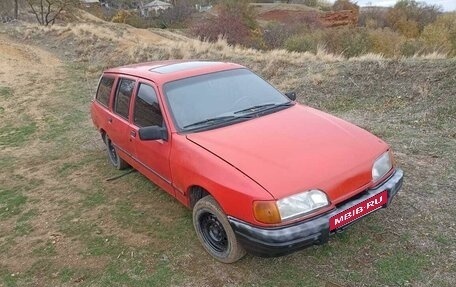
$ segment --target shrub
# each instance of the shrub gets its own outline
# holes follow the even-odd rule
[[[161,23],[161,26],[165,28],[173,26],[180,26],[188,20],[191,16],[194,11],[194,7],[187,1],[178,1],[175,6],[162,12],[158,18]]]
[[[321,30],[308,33],[297,34],[287,39],[284,44],[285,48],[290,51],[302,52],[306,52],[317,53],[318,47],[324,45],[323,40],[323,36],[324,32]]]
[[[318,30],[301,34],[295,35],[287,40],[285,43],[285,48],[290,51],[309,52],[316,53],[319,47],[324,47],[326,51],[332,54],[340,54],[346,57],[352,57],[361,55],[370,51],[372,44],[368,33],[366,29],[333,28],[335,29]]]
[[[199,37],[211,41],[216,41],[221,36],[226,39],[229,44],[241,44],[246,46],[250,46],[260,41],[258,39],[260,34],[253,9],[247,2],[240,0],[224,0],[219,6],[218,16],[194,24],[191,28],[192,32]]]
[[[374,29],[379,28],[383,28],[387,26],[388,25],[387,18],[388,13],[385,9],[376,7],[370,7],[366,10],[364,10],[360,11],[360,14],[358,20],[358,25],[360,26]]]
[[[376,54],[381,54],[387,57],[394,57],[399,55],[402,53],[401,50],[403,46],[406,41],[406,37],[388,28],[380,29],[368,30],[371,46],[369,51]]]
[[[303,3],[305,5],[311,7],[316,7],[318,3],[318,0],[304,0]]]
[[[288,25],[280,23],[268,23],[263,31],[263,40],[266,48],[270,49],[274,49],[284,47],[285,41],[294,35],[298,33],[300,27],[296,25]]]
[[[129,12],[125,10],[119,10],[113,17],[111,20],[112,22],[117,23],[125,23],[127,22],[127,18],[131,16],[132,15],[131,12]]]
[[[407,57],[414,57],[412,56],[423,54],[428,52],[425,45],[422,41],[415,39],[406,39],[408,40],[404,41],[400,49],[400,55]]]
[[[423,2],[417,2],[413,0],[399,0],[395,5],[388,13],[388,25],[392,28],[400,32],[409,37],[414,37],[418,35],[424,28],[427,25],[434,22],[439,14],[441,13],[439,6],[433,5],[428,5]]]
[[[337,28],[335,29],[329,29],[325,35],[325,46],[327,50],[331,53],[336,54],[341,54],[347,57],[351,57],[358,56],[362,54],[370,51],[371,44],[369,36],[365,29],[361,28]]]
[[[334,11],[348,10],[352,10],[353,11],[357,14],[359,14],[359,7],[357,4],[353,3],[349,0],[336,0],[333,5],[332,7]]]
[[[456,56],[456,12],[452,12],[454,13],[449,13],[439,16],[435,22],[425,27],[421,36],[421,39],[425,42],[428,47],[434,51],[442,52],[450,55],[451,56]]]

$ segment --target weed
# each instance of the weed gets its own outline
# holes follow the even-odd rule
[[[27,197],[23,195],[21,191],[16,189],[10,189],[12,190],[4,189],[0,189],[0,219],[4,219],[20,213],[27,200]]]
[[[70,281],[75,274],[77,272],[72,269],[67,267],[65,267],[60,270],[59,275],[60,280],[62,283],[66,283]]]
[[[54,243],[50,241],[48,241],[43,245],[39,246],[34,249],[33,249],[32,253],[37,256],[41,257],[45,257],[52,256],[56,255],[57,253],[55,249]]]
[[[35,208],[24,213],[20,216],[16,222],[15,230],[17,235],[22,236],[27,235],[33,231],[33,228],[29,221],[31,219],[37,215],[37,212]]]
[[[422,271],[423,267],[429,263],[429,259],[422,255],[418,255],[408,252],[397,252],[387,257],[384,257],[378,260],[375,265],[378,271],[378,278],[387,284],[398,285],[402,285],[407,284],[413,280],[415,281],[422,278]]]
[[[12,88],[8,87],[6,87],[0,86],[0,99],[7,99],[13,95],[13,91]]]
[[[17,147],[25,144],[34,133],[36,132],[37,128],[36,124],[33,122],[17,127],[9,125],[4,127],[0,128],[0,147],[4,147],[8,146],[13,147]]]
[[[86,196],[86,197],[84,200],[83,205],[90,208],[96,206],[106,203],[107,199],[103,192],[99,191],[97,191],[95,192],[90,194]]]

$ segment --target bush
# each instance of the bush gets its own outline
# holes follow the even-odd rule
[[[175,6],[162,12],[158,18],[160,23],[163,28],[173,27],[178,27],[183,25],[191,16],[195,9],[191,4],[186,1],[178,1]]]
[[[421,36],[421,38],[428,47],[434,51],[436,51],[449,54],[451,56],[456,56],[456,12],[452,12],[454,13],[449,13],[439,16],[435,22],[425,27]]]
[[[426,49],[425,45],[422,41],[415,39],[407,39],[402,45],[400,51],[400,55],[407,57],[413,57],[413,56],[431,52]]]
[[[315,53],[319,47],[324,47],[327,52],[334,54],[340,54],[346,57],[353,57],[361,55],[365,53],[370,52],[372,44],[368,33],[366,29],[335,28],[335,29],[318,30],[297,35],[290,38],[285,42],[285,48],[290,51],[307,52],[311,52]]]
[[[253,9],[248,3],[242,0],[224,0],[219,6],[218,16],[207,20],[198,22],[191,27],[192,32],[200,38],[215,42],[221,36],[226,39],[229,44],[239,44],[247,46],[251,46],[261,41],[259,38],[261,38]]]
[[[351,10],[355,12],[357,14],[359,14],[359,7],[357,4],[353,3],[349,0],[336,0],[331,8],[335,11],[347,10]]]
[[[437,17],[441,12],[439,6],[433,5],[428,5],[423,2],[417,2],[413,0],[400,0],[395,5],[388,13],[387,19],[388,19],[388,26],[400,32],[409,38],[418,36],[421,31],[423,31],[424,27],[435,21]]]
[[[371,45],[370,52],[377,54],[381,54],[387,57],[394,57],[399,55],[402,53],[401,50],[403,46],[406,41],[406,37],[388,28],[381,29],[369,30],[368,31]]]
[[[295,35],[287,39],[284,44],[285,48],[290,51],[303,52],[307,52],[316,53],[319,46],[324,46],[323,40],[323,36],[324,32],[321,30],[310,32]]]
[[[337,29],[329,30],[326,36],[326,49],[332,53],[337,54],[341,54],[347,57],[354,57],[369,52],[371,48],[371,42],[368,34],[366,29],[358,28],[353,29],[347,28],[339,28]]]
[[[127,18],[132,16],[132,13],[128,11],[124,10],[119,10],[113,17],[111,20],[112,22],[117,23],[125,23],[127,22]]]
[[[300,31],[300,26],[296,25],[290,25],[278,23],[268,23],[263,31],[263,39],[266,49],[275,49],[283,47],[285,43],[285,41]]]
[[[358,25],[362,27],[373,28],[371,29],[382,28],[387,27],[388,24],[387,19],[388,12],[384,10],[386,9],[374,7],[371,7],[367,9],[369,10],[362,10],[360,13],[358,20]]]

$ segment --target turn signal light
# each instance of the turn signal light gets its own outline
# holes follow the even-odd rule
[[[257,221],[268,224],[276,224],[281,222],[281,218],[275,201],[255,201],[253,204],[254,217],[255,217]]]

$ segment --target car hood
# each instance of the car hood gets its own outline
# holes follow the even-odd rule
[[[189,140],[214,154],[235,167],[255,181],[277,199],[310,189],[320,189],[326,192],[333,203],[337,203],[349,197],[372,182],[371,171],[374,160],[389,148],[387,144],[368,132],[354,125],[318,110],[297,104],[292,107],[250,120],[228,126],[202,132],[187,134]]]

